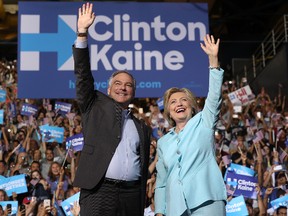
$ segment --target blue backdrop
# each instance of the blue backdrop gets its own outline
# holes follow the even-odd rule
[[[161,97],[166,90],[171,87],[186,87],[193,91],[197,96],[206,96],[208,89],[208,62],[207,57],[200,47],[200,43],[208,32],[208,15],[206,3],[151,3],[129,2],[93,2],[96,19],[93,26],[89,28],[89,46],[91,57],[91,65],[95,81],[95,88],[106,93],[107,85],[107,80],[112,73],[117,70],[128,70],[134,75],[137,81],[137,88],[136,97]],[[19,22],[18,71],[19,98],[75,98],[75,78],[73,72],[74,65],[72,55],[72,45],[76,38],[76,27],[78,8],[83,5],[79,2],[19,2]]]

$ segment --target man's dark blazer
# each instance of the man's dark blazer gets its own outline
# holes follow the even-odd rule
[[[120,105],[108,96],[94,89],[94,79],[91,72],[89,52],[88,48],[82,49],[73,47],[73,53],[75,66],[76,84],[76,95],[79,108],[81,112],[82,118],[84,141],[84,146],[81,155],[74,182],[74,185],[81,188],[90,190],[101,184],[101,180],[105,175],[111,160],[121,139],[121,131],[122,109]],[[148,168],[150,139],[150,131],[143,121],[140,121],[133,116],[132,117],[138,132],[140,140],[141,180],[142,189],[143,209],[146,193],[146,185]]]

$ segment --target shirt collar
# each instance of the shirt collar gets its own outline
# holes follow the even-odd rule
[[[122,109],[122,114],[123,118],[127,119],[130,118],[131,118],[131,109],[124,109],[123,111]]]

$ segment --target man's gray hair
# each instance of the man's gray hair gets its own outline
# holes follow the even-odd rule
[[[122,71],[117,71],[112,74],[108,80],[108,82],[109,88],[112,84],[112,80],[115,76],[119,74],[124,73],[128,75],[132,78],[133,82],[133,88],[135,91],[136,87],[136,81],[132,74],[131,75],[128,71],[120,70]]]

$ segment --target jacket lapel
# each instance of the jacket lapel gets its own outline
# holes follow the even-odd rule
[[[120,105],[118,103],[114,102],[115,112],[116,112],[115,115],[116,121],[118,125],[119,123],[119,128],[122,128],[121,121],[122,123],[122,109]]]
[[[137,129],[140,140],[140,154],[141,168],[143,168],[144,163],[145,159],[144,150],[145,141],[144,134],[144,129],[143,125],[141,121],[137,121],[133,115],[132,114],[132,118],[135,125]]]

